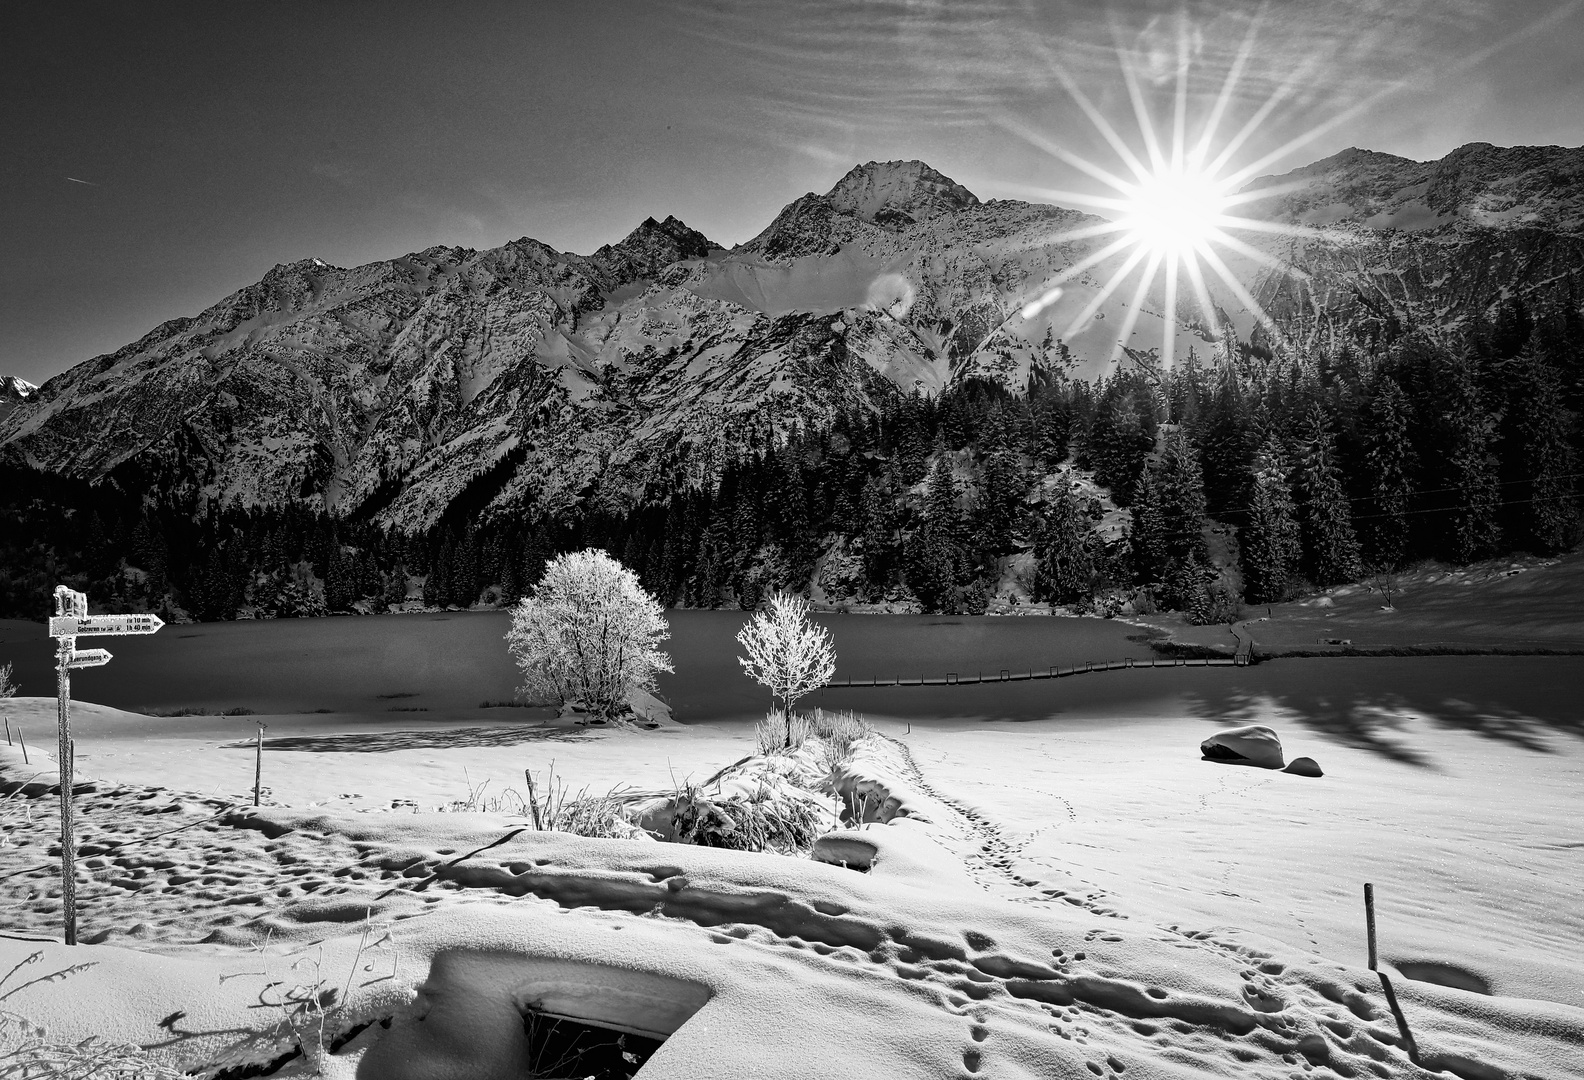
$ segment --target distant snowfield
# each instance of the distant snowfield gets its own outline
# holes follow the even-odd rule
[[[548,733],[521,710],[262,717],[269,738],[300,741],[264,753],[264,781],[281,807],[222,821],[213,815],[252,783],[251,717],[148,718],[84,704],[77,711],[79,769],[101,785],[84,799],[83,938],[76,950],[37,941],[53,924],[48,872],[9,876],[0,972],[39,950],[28,979],[89,961],[95,968],[31,986],[1,1001],[67,1040],[100,1033],[155,1047],[181,1066],[276,1059],[296,1036],[264,984],[334,986],[351,1000],[335,1021],[381,1020],[332,1054],[314,1047],[273,1076],[521,1077],[523,1003],[641,1033],[671,1034],[641,1076],[1415,1076],[1379,980],[1366,970],[1361,884],[1376,886],[1381,953],[1422,1064],[1466,1078],[1578,1075],[1584,1058],[1584,851],[1576,832],[1584,783],[1584,731],[1572,688],[1584,685],[1584,659],[1564,656],[1278,660],[1249,669],[1138,671],[1035,684],[840,692],[912,756],[910,821],[848,833],[848,850],[877,850],[870,874],[807,860],[534,833],[507,816],[381,811],[404,798],[427,810],[481,783],[522,788],[522,769],[554,769],[572,788],[669,788],[673,777],[701,779],[752,750],[746,717],[651,732]],[[1314,756],[1327,774],[1315,779],[1199,760],[1198,741],[1218,726],[1255,720],[1278,728],[1288,757]],[[13,808],[0,817],[19,846],[0,849],[0,874],[46,864],[51,800],[30,799],[31,833]],[[9,706],[36,753],[52,743],[53,700],[27,697]]]

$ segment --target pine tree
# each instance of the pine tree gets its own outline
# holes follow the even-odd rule
[[[1135,581],[1140,584],[1149,585],[1158,584],[1164,579],[1168,565],[1166,529],[1160,493],[1157,483],[1158,465],[1149,462],[1140,477],[1130,510],[1132,519],[1129,537],[1129,548]]]
[[[1089,436],[1088,457],[1095,472],[1096,482],[1108,488],[1119,505],[1125,505],[1137,487],[1146,456],[1155,445],[1155,421],[1152,394],[1118,380],[1108,391],[1096,413]]]
[[[893,545],[893,509],[890,497],[883,480],[878,476],[871,476],[864,485],[860,499],[859,526],[864,575],[869,587],[868,596],[873,600],[889,586],[894,558]]]
[[[1250,479],[1251,499],[1247,524],[1242,531],[1241,546],[1246,598],[1252,603],[1271,603],[1285,599],[1290,592],[1302,553],[1293,500],[1288,482],[1286,457],[1279,441],[1270,436],[1255,455]]]
[[[1037,600],[1068,604],[1080,602],[1092,596],[1096,571],[1093,536],[1089,521],[1069,492],[1064,490],[1051,503],[1035,544],[1036,572],[1033,592]]]
[[[1410,437],[1412,411],[1408,399],[1397,382],[1389,376],[1382,376],[1377,382],[1365,413],[1364,458],[1368,479],[1372,510],[1365,529],[1366,549],[1371,564],[1391,570],[1402,566],[1407,556],[1410,533],[1408,513],[1413,490],[1412,479],[1417,467],[1417,458]]]
[[[1449,441],[1447,465],[1457,503],[1451,507],[1450,558],[1462,565],[1492,555],[1499,547],[1501,534],[1498,512],[1500,499],[1499,463],[1492,449],[1497,435],[1497,419],[1488,409],[1484,392],[1479,384],[1476,360],[1466,351],[1445,367],[1446,411],[1444,415]]]
[[[1574,477],[1576,461],[1570,441],[1572,419],[1565,408],[1561,381],[1556,371],[1528,346],[1516,361],[1514,407],[1518,415],[1516,430],[1520,468],[1527,483],[1520,487],[1520,517],[1528,543],[1537,553],[1550,554],[1568,550],[1578,542],[1580,524]]]
[[[1159,469],[1158,491],[1165,555],[1173,563],[1205,563],[1208,558],[1203,530],[1206,513],[1206,498],[1199,456],[1185,433],[1179,429],[1167,435]]]
[[[959,605],[958,589],[967,577],[967,561],[960,542],[960,512],[956,502],[958,496],[949,455],[941,454],[935,462],[926,491],[922,518],[908,541],[908,584],[926,610],[932,613],[956,613]]]
[[[1203,455],[1204,479],[1208,514],[1223,521],[1234,516],[1232,511],[1242,508],[1247,500],[1247,486],[1253,449],[1257,444],[1252,437],[1250,418],[1241,386],[1230,366],[1221,369],[1212,395],[1207,402],[1199,426]]]
[[[1317,405],[1308,411],[1301,425],[1300,487],[1303,498],[1301,506],[1302,536],[1307,573],[1313,582],[1323,587],[1354,581],[1362,574],[1360,551],[1352,521],[1351,507],[1345,491],[1334,438],[1324,411]]]
[[[1004,449],[990,455],[984,466],[978,518],[980,526],[978,539],[987,563],[992,563],[1012,548],[1013,535],[1021,519],[1026,486],[1018,460],[1008,451]]]
[[[355,563],[338,543],[329,554],[324,584],[325,604],[332,613],[350,610],[355,595],[356,575]]]

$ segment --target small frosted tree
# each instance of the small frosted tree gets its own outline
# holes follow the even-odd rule
[[[749,655],[737,658],[747,674],[772,692],[773,704],[778,700],[788,714],[797,700],[829,682],[835,671],[834,651],[828,629],[813,624],[808,617],[809,604],[801,597],[783,591],[772,595],[765,610],[756,613],[736,636]]]
[[[661,606],[642,588],[634,574],[604,552],[593,549],[561,555],[550,561],[536,587],[512,611],[512,624],[506,636],[511,653],[524,675],[520,692],[528,699],[578,705],[610,721],[621,718],[634,691],[654,691],[656,672],[673,670],[669,657],[657,647],[670,635]]]

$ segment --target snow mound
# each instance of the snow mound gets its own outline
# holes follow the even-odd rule
[[[1274,730],[1264,725],[1248,725],[1218,732],[1201,742],[1201,751],[1205,759],[1272,769],[1283,769],[1284,761],[1280,738]]]

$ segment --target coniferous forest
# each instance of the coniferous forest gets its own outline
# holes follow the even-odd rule
[[[1178,609],[1196,623],[1234,620],[1241,604],[1271,603],[1432,559],[1461,564],[1514,552],[1554,555],[1580,542],[1579,487],[1584,450],[1584,319],[1571,296],[1537,312],[1513,300],[1457,339],[1441,339],[1384,325],[1310,349],[1226,340],[1163,371],[1144,353],[1097,383],[1041,372],[1017,394],[994,382],[962,381],[936,398],[886,388],[867,407],[728,466],[713,488],[654,492],[631,512],[483,519],[476,507],[458,504],[426,535],[393,534],[360,517],[332,517],[310,504],[265,510],[159,498],[114,475],[96,485],[13,468],[0,481],[0,617],[42,619],[56,582],[87,591],[98,609],[153,611],[205,620],[385,610],[404,601],[439,607],[513,603],[557,552],[597,546],[620,558],[665,605],[753,609],[773,589],[815,590],[829,604],[886,603],[893,609],[978,614],[1010,580],[1023,598],[1092,613]]]

